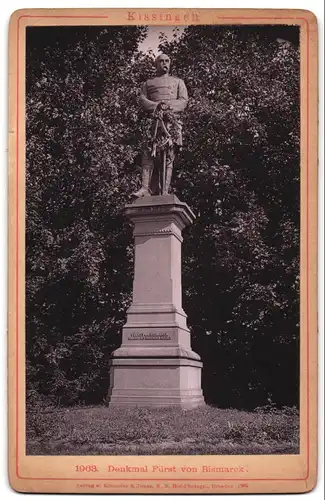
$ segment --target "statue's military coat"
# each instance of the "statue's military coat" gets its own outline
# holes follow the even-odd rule
[[[164,75],[162,76],[158,76],[148,80],[141,86],[140,103],[143,109],[148,113],[153,114],[159,102],[163,101],[167,103],[176,114],[182,112],[186,107],[188,100],[188,94],[184,81],[176,77],[168,75]],[[180,120],[178,120],[179,124],[179,132],[177,142],[178,146],[182,144],[182,125]]]

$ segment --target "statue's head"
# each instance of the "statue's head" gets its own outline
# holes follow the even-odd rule
[[[157,74],[160,75],[168,74],[170,69],[170,57],[165,54],[161,54],[155,59],[155,63]]]

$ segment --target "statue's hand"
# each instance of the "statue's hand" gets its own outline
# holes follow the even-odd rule
[[[172,108],[164,101],[162,101],[158,103],[158,104],[155,111],[155,115],[161,118],[161,119],[166,118],[168,118],[168,115],[172,112]]]
[[[160,112],[160,111],[164,112],[168,110],[170,108],[168,104],[164,101],[160,101],[162,102],[159,102],[156,108],[156,111]]]

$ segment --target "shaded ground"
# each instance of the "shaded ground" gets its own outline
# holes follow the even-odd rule
[[[299,416],[296,409],[275,410],[271,408],[253,412],[247,412],[230,409],[220,409],[209,407],[193,410],[184,410],[173,408],[109,408],[105,406],[79,407],[29,412],[27,419],[27,455],[155,455],[232,454],[299,454]]]

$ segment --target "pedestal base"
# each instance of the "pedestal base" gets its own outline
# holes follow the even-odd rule
[[[202,363],[195,359],[158,357],[152,358],[127,358],[112,358],[110,389],[108,395],[109,406],[144,407],[157,407],[174,406],[188,409],[203,406],[204,402],[201,386],[201,375]]]
[[[173,406],[192,408],[204,405],[201,383],[202,362],[199,355],[191,350],[190,332],[187,326],[186,315],[182,307],[181,258],[182,229],[187,225],[191,224],[195,217],[190,208],[173,195],[159,196],[145,197],[126,207],[126,214],[134,223],[135,260],[132,304],[127,312],[127,320],[122,331],[122,346],[112,353],[108,399],[110,406],[146,406],[150,407]]]

